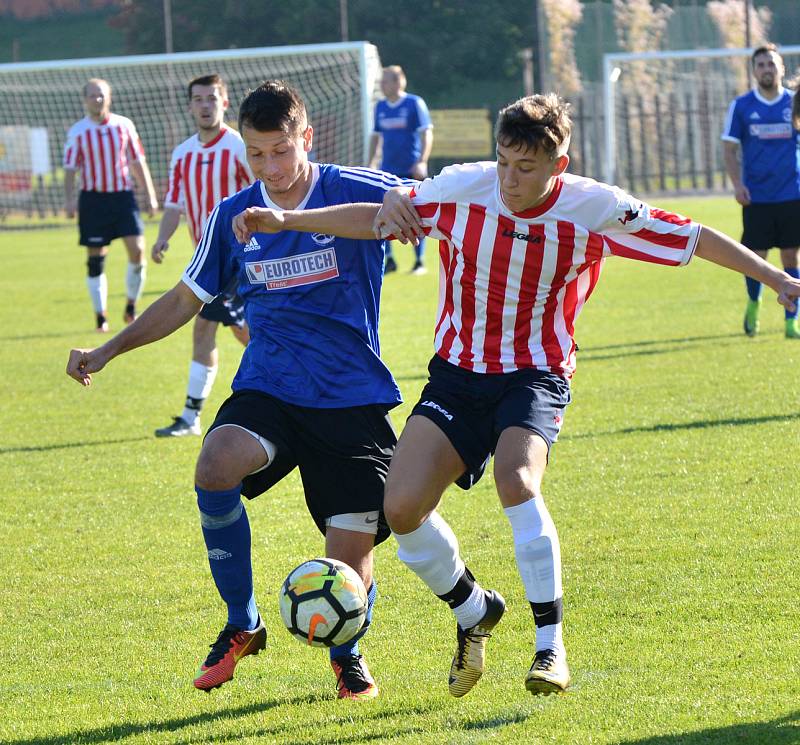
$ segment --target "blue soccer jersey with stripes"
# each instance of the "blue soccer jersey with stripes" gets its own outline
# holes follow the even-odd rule
[[[749,191],[753,203],[766,203],[790,201],[800,199],[800,168],[798,162],[798,132],[792,128],[792,94],[783,88],[775,99],[767,100],[755,89],[735,99],[729,107],[722,139],[740,143],[742,152],[742,181]]]
[[[396,382],[380,358],[378,323],[385,246],[383,241],[346,239],[328,235],[286,231],[275,234],[255,233],[247,245],[238,244],[231,227],[233,218],[248,207],[280,208],[271,201],[262,182],[258,182],[218,204],[210,217],[182,280],[206,303],[222,292],[233,277],[238,278],[238,293],[243,299],[251,337],[232,385],[233,390],[258,390],[295,405],[318,408],[336,408],[374,404],[396,405],[401,399]],[[339,204],[382,201],[385,191],[394,186],[414,184],[378,171],[312,163],[313,181],[306,197],[297,209],[313,209]]]

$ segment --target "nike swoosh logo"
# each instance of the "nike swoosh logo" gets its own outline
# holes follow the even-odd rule
[[[368,524],[376,523],[378,520],[378,518],[376,517],[372,519],[368,518],[365,518],[365,522]]]

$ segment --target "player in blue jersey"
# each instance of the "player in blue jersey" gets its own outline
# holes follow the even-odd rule
[[[785,272],[795,278],[800,278],[798,264],[800,241],[800,163],[798,156],[798,132],[792,122],[793,94],[782,86],[784,63],[773,44],[757,48],[752,54],[751,63],[756,85],[753,90],[735,99],[730,105],[723,133],[725,168],[733,184],[736,201],[743,206],[743,244],[765,259],[769,248],[778,247],[781,251],[781,259]],[[746,276],[748,300],[744,321],[744,331],[749,336],[755,336],[759,329],[759,313],[761,305],[761,283]],[[785,337],[792,339],[800,339],[796,310],[785,309]]]
[[[384,68],[381,81],[381,86],[385,98],[376,104],[374,115],[374,130],[370,142],[369,165],[377,168],[377,145],[382,142],[381,170],[406,178],[422,180],[428,176],[428,162],[433,142],[433,129],[427,106],[421,97],[406,93],[406,78],[401,66],[395,65]],[[411,274],[422,274],[426,271],[424,265],[425,242],[424,238],[414,245],[415,262]],[[386,258],[386,272],[394,271],[398,268],[390,249]]]
[[[305,211],[341,203],[352,207],[352,217],[345,212],[344,223],[359,217],[359,210],[381,201],[387,189],[407,182],[390,175],[366,169],[309,163],[313,134],[301,97],[285,83],[269,81],[249,93],[240,106],[239,127],[246,145],[247,160],[257,182],[220,203],[209,216],[200,242],[180,282],[152,305],[130,326],[97,350],[71,350],[67,373],[84,385],[115,356],[166,336],[193,318],[203,304],[212,301],[236,277],[251,337],[232,385],[233,395],[223,404],[203,443],[195,474],[200,518],[212,576],[228,610],[228,620],[195,678],[194,686],[207,692],[231,679],[239,658],[265,648],[266,631],[254,600],[248,520],[240,495],[253,499],[298,467],[303,481],[307,506],[319,530],[325,535],[325,555],[349,563],[362,576],[369,594],[369,620],[377,589],[373,576],[373,546],[390,535],[382,510],[384,480],[396,440],[387,411],[401,401],[397,385],[379,356],[378,315],[384,256],[384,241],[342,239],[326,234],[293,232],[248,235],[246,243],[239,243],[231,229],[233,217],[251,207]],[[329,651],[341,698],[373,698],[379,692],[358,649],[358,639]]]

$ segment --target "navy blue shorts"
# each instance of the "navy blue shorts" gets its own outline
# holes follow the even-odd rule
[[[779,248],[796,248],[800,246],[800,200],[793,200],[784,202],[751,204],[743,207],[743,227],[742,244],[754,251],[764,251],[774,247]]]
[[[244,304],[241,298],[236,294],[230,295],[220,294],[210,303],[204,305],[199,314],[204,319],[209,321],[221,323],[226,327],[235,326],[242,329],[245,325]]]
[[[571,400],[569,381],[559,375],[534,369],[523,369],[503,374],[482,374],[463,369],[435,355],[428,366],[429,380],[411,414],[429,418],[442,430],[466,465],[467,469],[455,484],[467,490],[479,480],[496,448],[500,436],[505,429],[514,426],[529,430],[541,436],[550,448],[557,438],[561,428],[565,409]]]
[[[92,191],[80,191],[78,203],[78,221],[80,236],[79,244],[91,248],[100,248],[109,244],[116,238],[144,234],[143,224],[133,192],[128,191],[104,193]]]
[[[257,434],[276,445],[276,456],[268,467],[243,479],[242,495],[251,500],[271,488],[297,467],[301,475],[307,507],[319,530],[325,535],[327,518],[340,514],[379,511],[376,545],[388,538],[390,531],[383,513],[384,486],[389,465],[397,440],[386,407],[380,404],[333,409],[313,408],[292,405],[260,391],[245,390],[234,392],[222,405],[209,432],[224,424],[239,425]]]

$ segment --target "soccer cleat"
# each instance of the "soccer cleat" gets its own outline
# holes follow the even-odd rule
[[[421,261],[417,261],[412,268],[409,273],[417,276],[423,275],[427,273],[427,269]]]
[[[337,678],[338,699],[364,700],[371,699],[378,696],[379,690],[367,667],[362,655],[349,655],[351,656],[339,657],[331,660],[331,665]]]
[[[485,661],[485,648],[487,639],[491,636],[490,632],[500,620],[505,610],[505,600],[495,591],[486,591],[487,610],[482,619],[474,626],[466,630],[457,625],[457,650],[452,662],[449,677],[449,693],[455,697],[462,697],[471,690],[483,674]]]
[[[752,300],[748,300],[746,311],[743,323],[744,332],[748,337],[753,337],[758,333],[760,325],[759,320],[759,315],[761,304],[761,300],[756,301]]]
[[[199,669],[193,682],[195,688],[208,692],[219,687],[233,678],[234,669],[241,658],[248,655],[255,655],[266,646],[266,629],[260,616],[256,628],[250,631],[242,630],[228,624],[223,629],[214,643],[210,645],[211,651]]]
[[[201,432],[199,416],[192,425],[181,417],[173,417],[173,424],[155,430],[155,437],[179,437],[191,435],[199,436]]]
[[[790,339],[800,339],[800,328],[798,328],[797,318],[791,319],[786,319],[785,324],[785,338]]]
[[[548,695],[565,691],[571,681],[565,653],[558,653],[550,648],[536,652],[532,665],[525,679],[525,687],[532,695]]]
[[[96,331],[99,333],[107,333],[109,330],[109,325],[106,318],[105,314],[101,313],[96,313]]]
[[[396,262],[392,256],[388,256],[385,261],[384,268],[384,274],[388,274],[392,272],[396,272],[398,268]]]
[[[125,309],[123,317],[124,323],[128,324],[132,323],[137,317],[136,309],[134,303],[128,302]]]

